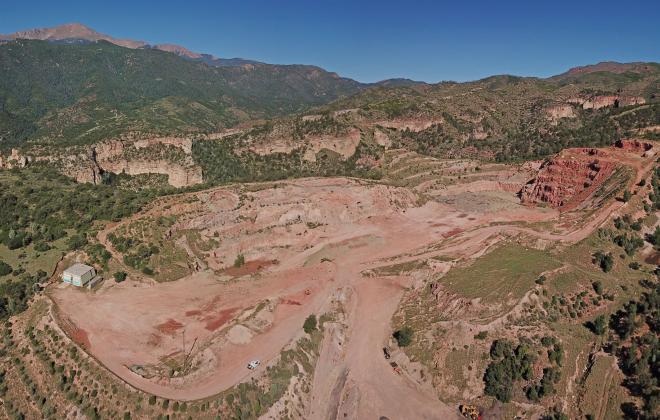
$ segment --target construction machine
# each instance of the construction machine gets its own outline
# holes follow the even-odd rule
[[[473,405],[463,404],[459,406],[459,410],[462,415],[466,418],[472,420],[481,420],[481,416],[478,408]]]

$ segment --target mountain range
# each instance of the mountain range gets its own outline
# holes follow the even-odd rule
[[[473,82],[428,84],[407,79],[393,79],[372,84],[356,81],[311,65],[276,65],[239,58],[219,58],[172,44],[151,45],[143,41],[113,38],[78,23],[51,28],[30,30],[0,37],[0,149],[84,146],[111,139],[163,136],[198,137],[241,127],[257,127],[248,140],[271,144],[285,137],[301,138],[308,134],[331,135],[359,130],[363,136],[372,136],[374,127],[386,127],[385,134],[397,145],[438,157],[478,155],[482,158],[539,157],[569,146],[606,144],[627,131],[660,125],[656,95],[660,88],[660,66],[656,63],[624,63],[606,62],[575,68],[549,78],[494,76]],[[332,116],[320,126],[299,128],[304,115]],[[624,111],[625,118],[613,120],[611,114]]]
[[[0,42],[21,39],[39,40],[52,42],[65,43],[86,43],[102,41],[106,41],[116,45],[131,49],[146,48],[150,48],[173,53],[185,58],[193,60],[198,60],[202,59],[210,63],[216,60],[218,66],[227,65],[241,65],[242,62],[251,63],[257,63],[250,60],[244,60],[236,58],[226,60],[217,58],[210,55],[193,52],[186,48],[178,45],[166,43],[152,45],[144,41],[127,39],[119,39],[99,32],[85,25],[78,23],[69,23],[50,28],[41,28],[15,32],[15,33],[4,35],[0,34]]]

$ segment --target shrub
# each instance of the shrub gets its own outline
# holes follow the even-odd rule
[[[304,331],[308,334],[310,334],[317,329],[317,320],[315,315],[313,314],[312,314],[308,316],[304,322],[303,327]]]
[[[234,267],[237,268],[242,267],[245,263],[245,258],[243,254],[241,253],[239,253],[236,258],[234,262]]]
[[[39,252],[45,252],[51,249],[51,247],[45,242],[38,242],[37,244],[36,242],[34,249]]]
[[[603,335],[607,331],[608,321],[606,315],[600,315],[592,321],[590,321],[585,324],[587,328],[589,328],[594,334],[599,335]]]
[[[594,290],[598,295],[602,295],[603,291],[603,289],[602,282],[599,280],[592,282],[592,286]]]
[[[479,340],[483,340],[488,337],[488,332],[486,331],[480,331],[479,333],[474,336],[474,338]]]
[[[399,330],[395,331],[393,335],[397,342],[400,347],[404,347],[410,345],[412,341],[413,331],[410,327],[406,326]]]
[[[154,274],[154,270],[147,266],[146,266],[141,269],[142,273],[146,275],[150,275],[150,276]]]
[[[624,191],[623,196],[622,198],[623,202],[628,202],[630,200],[631,196],[631,194],[629,190],[625,190],[627,191]]]
[[[117,283],[123,282],[127,277],[127,273],[123,271],[118,271],[119,272],[115,272],[113,275],[114,278]]]
[[[4,276],[12,273],[13,272],[13,268],[8,264],[2,261],[0,261],[0,276]]]
[[[87,244],[87,240],[85,236],[81,234],[73,234],[67,241],[67,246],[69,250],[76,250],[81,248]]]

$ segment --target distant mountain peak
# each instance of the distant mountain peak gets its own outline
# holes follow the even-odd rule
[[[108,35],[100,33],[93,29],[81,23],[69,23],[49,28],[40,28],[16,32],[12,34],[4,35],[0,35],[0,40],[6,40],[25,39],[51,41],[64,41],[81,40],[91,42],[96,42],[102,40],[107,41],[120,46],[133,49],[147,46],[147,42],[127,39],[118,39]]]
[[[183,58],[190,60],[203,62],[211,66],[220,67],[238,67],[246,65],[263,64],[256,61],[237,58],[225,59],[216,57],[212,55],[197,53],[179,45],[169,43],[165,43],[153,45],[141,40],[122,39],[115,38],[109,35],[101,33],[81,23],[67,23],[58,26],[47,28],[41,28],[26,30],[4,35],[0,34],[0,42],[21,39],[39,40],[53,42],[73,43],[80,42],[91,42],[106,41],[116,45],[132,49],[145,48],[150,48],[175,54]]]
[[[560,78],[569,77],[592,73],[599,72],[606,72],[618,74],[629,72],[640,73],[648,72],[653,70],[653,64],[651,63],[637,62],[623,63],[612,61],[599,62],[599,63],[582,66],[574,67],[565,72],[553,77]]]

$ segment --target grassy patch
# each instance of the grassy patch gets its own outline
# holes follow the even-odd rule
[[[612,356],[599,356],[595,361],[584,383],[584,394],[581,406],[584,413],[593,415],[597,418],[610,419],[617,419],[622,417],[621,404],[627,401],[626,390],[618,385],[624,380],[619,370],[614,367],[616,362]]]
[[[54,270],[55,266],[66,250],[66,238],[62,238],[50,243],[51,249],[44,252],[39,252],[34,249],[34,244],[14,250],[10,250],[4,245],[0,243],[0,260],[12,266],[14,270],[21,268],[30,273],[34,273],[41,270],[49,274]],[[10,275],[1,278],[4,280],[13,277]]]
[[[468,388],[468,379],[463,369],[481,370],[485,364],[483,359],[481,357],[483,350],[475,346],[469,346],[467,349],[463,348],[457,348],[447,353],[445,360],[445,372],[449,375],[451,384],[457,386],[462,391]]]
[[[514,243],[509,243],[496,249],[481,257],[468,266],[452,270],[440,281],[451,291],[468,298],[481,298],[483,303],[494,303],[509,298],[521,298],[525,292],[534,287],[534,280],[543,272],[557,268],[561,266],[560,262],[553,256],[545,252],[526,248]]]

